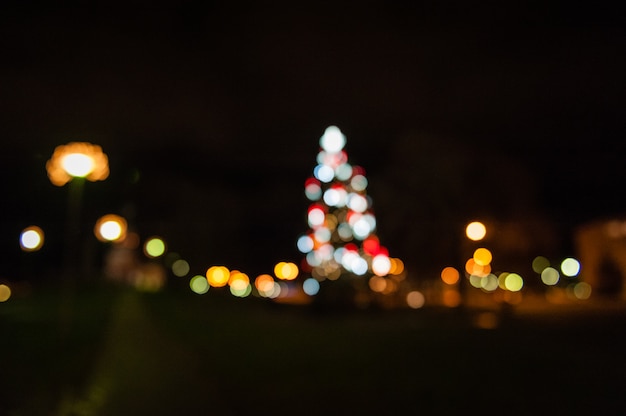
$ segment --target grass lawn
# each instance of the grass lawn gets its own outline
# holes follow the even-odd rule
[[[490,414],[622,414],[626,409],[626,371],[625,308],[607,310],[574,306],[553,307],[550,311],[515,310],[505,315],[492,315],[473,309],[367,310],[320,313],[309,308],[273,304],[261,299],[240,299],[213,291],[201,296],[185,291],[172,290],[154,294],[105,286],[78,289],[70,299],[55,291],[34,289],[30,295],[15,296],[0,306],[0,415],[240,415],[258,413],[313,415],[326,414],[458,414],[472,411]],[[498,321],[494,329],[481,329],[473,323],[485,316]],[[71,319],[62,320],[62,304],[70,304]]]

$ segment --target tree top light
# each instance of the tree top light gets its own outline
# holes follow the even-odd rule
[[[108,158],[103,152],[100,146],[84,142],[72,142],[65,145],[57,146],[52,156],[46,163],[46,168],[50,181],[57,186],[62,186],[69,182],[76,177],[83,177],[91,181],[103,180],[107,178],[109,174]]]

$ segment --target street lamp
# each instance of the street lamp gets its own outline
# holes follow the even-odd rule
[[[106,179],[109,174],[108,158],[100,146],[85,142],[71,142],[56,147],[52,156],[46,163],[47,174],[52,184],[61,187],[69,182],[68,197],[68,209],[65,262],[66,271],[71,274],[75,265],[79,246],[81,197],[84,180],[88,180],[93,182]]]
[[[69,182],[74,178],[84,178],[90,181],[105,180],[109,174],[108,158],[103,152],[100,146],[84,142],[72,142],[65,145],[57,146],[52,156],[46,164],[46,168],[50,181],[57,186],[62,186]]]

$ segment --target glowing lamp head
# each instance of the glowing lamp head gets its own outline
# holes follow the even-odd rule
[[[125,219],[115,214],[108,214],[98,219],[94,228],[94,233],[98,240],[105,242],[108,241],[122,241],[125,239],[127,230],[127,223]]]
[[[468,224],[466,228],[466,234],[469,239],[475,241],[479,241],[483,239],[486,235],[486,228],[484,224],[477,221],[475,221]]]
[[[95,164],[94,160],[88,155],[80,153],[71,153],[62,158],[61,163],[64,170],[70,175],[74,177],[85,177],[91,173],[94,170]]]
[[[30,226],[23,230],[20,236],[20,245],[22,250],[28,252],[36,251],[40,249],[43,245],[44,241],[44,234],[42,229],[36,226]]]
[[[56,147],[55,151],[46,164],[46,168],[50,181],[57,186],[62,186],[73,178],[78,177],[85,178],[91,181],[104,180],[109,176],[108,157],[103,153],[100,146],[82,142],[73,142],[68,144]]]

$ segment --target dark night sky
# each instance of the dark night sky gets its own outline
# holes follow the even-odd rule
[[[532,215],[547,216],[563,230],[597,217],[624,213],[621,185],[626,180],[624,111],[626,60],[624,10],[610,9],[591,3],[584,8],[571,3],[501,6],[499,2],[484,2],[480,9],[468,4],[366,1],[348,5],[320,2],[274,2],[270,5],[229,2],[178,1],[168,5],[129,1],[94,5],[89,2],[57,2],[35,6],[5,1],[0,8],[0,44],[2,55],[0,90],[0,134],[4,148],[0,157],[4,201],[3,248],[23,226],[62,217],[64,196],[46,180],[44,165],[56,145],[79,139],[101,144],[111,161],[111,178],[86,190],[86,217],[132,205],[138,222],[148,232],[172,232],[188,226],[207,233],[203,238],[185,232],[172,237],[183,250],[195,243],[210,261],[233,261],[242,256],[263,264],[295,255],[294,240],[305,229],[303,183],[315,164],[319,136],[327,125],[337,124],[348,137],[346,149],[352,163],[365,166],[379,220],[379,232],[393,251],[407,257],[422,244],[411,241],[447,236],[443,222],[493,215],[506,219]],[[411,236],[398,235],[410,222]]]

